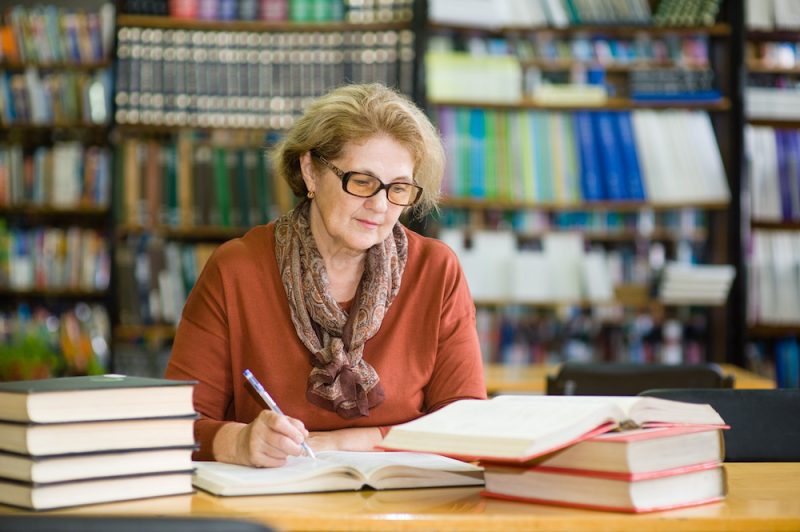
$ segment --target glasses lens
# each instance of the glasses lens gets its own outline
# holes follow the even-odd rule
[[[420,191],[420,189],[411,184],[403,183],[397,183],[390,186],[388,190],[388,197],[390,201],[398,205],[408,206],[414,203]]]
[[[351,173],[346,184],[346,190],[351,194],[362,197],[368,197],[372,195],[380,188],[381,184],[380,180],[373,176],[356,173]]]

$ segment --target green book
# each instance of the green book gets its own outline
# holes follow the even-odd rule
[[[497,199],[499,194],[497,159],[497,143],[496,116],[498,112],[491,110],[485,110],[485,130],[484,153],[484,177],[485,197],[488,199]]]
[[[22,381],[0,382],[0,420],[15,422],[52,423],[183,416],[194,415],[192,396],[194,382],[118,375],[97,375]]]
[[[221,226],[230,227],[231,211],[230,191],[226,149],[217,146],[213,150],[213,179],[216,198],[216,207],[219,214],[218,222]]]

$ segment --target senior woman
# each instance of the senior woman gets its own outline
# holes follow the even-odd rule
[[[481,359],[475,324],[475,310],[464,276],[453,252],[439,241],[416,234],[398,222],[406,209],[419,216],[435,207],[444,163],[442,144],[433,126],[419,109],[405,97],[380,84],[339,87],[311,104],[273,152],[275,177],[285,179],[301,201],[291,212],[220,246],[207,263],[185,305],[166,373],[168,378],[197,380],[194,402],[199,417],[194,426],[199,449],[194,458],[266,467],[283,465],[287,457],[301,455],[303,440],[314,450],[372,450],[391,426],[422,416],[460,398],[486,398]],[[269,411],[241,374],[249,368],[287,416]]]

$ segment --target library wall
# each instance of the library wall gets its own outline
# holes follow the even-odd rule
[[[796,98],[797,44],[791,13],[777,13],[771,2],[748,2],[748,30],[739,3],[708,0],[689,4],[668,1],[356,0],[192,0],[54,1],[33,5],[4,0],[0,66],[0,290],[3,294],[1,378],[109,370],[146,375],[161,374],[184,300],[208,257],[220,243],[293,207],[286,185],[272,180],[265,154],[315,97],[344,82],[381,81],[414,97],[440,129],[448,154],[441,213],[421,224],[421,231],[445,240],[459,255],[478,308],[478,330],[486,362],[509,364],[554,363],[566,360],[629,360],[643,362],[744,362],[788,385],[796,384],[800,286],[794,277],[800,204],[797,195],[798,118],[787,115]],[[747,88],[737,82],[746,67]]]

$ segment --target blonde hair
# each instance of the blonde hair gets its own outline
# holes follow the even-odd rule
[[[335,89],[313,102],[280,142],[275,146],[271,157],[276,179],[285,179],[296,197],[305,197],[307,190],[300,168],[300,157],[313,149],[315,153],[329,160],[337,158],[349,143],[362,141],[379,134],[387,134],[411,153],[414,163],[414,180],[424,189],[420,199],[412,208],[415,215],[420,216],[437,209],[440,188],[445,162],[444,148],[439,134],[424,113],[407,97],[381,84],[348,84]]]

